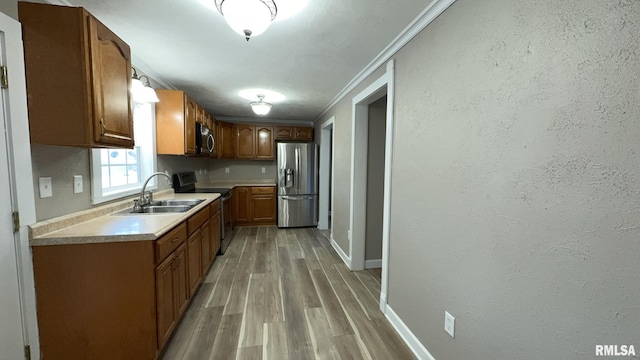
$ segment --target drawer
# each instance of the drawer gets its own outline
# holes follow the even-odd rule
[[[163,236],[156,241],[155,246],[156,250],[155,252],[156,256],[155,258],[156,264],[161,262],[169,255],[179,246],[184,243],[187,237],[187,228],[186,223],[183,222],[168,233]]]
[[[212,215],[216,212],[220,210],[220,206],[221,198],[217,199],[210,204],[210,215]]]
[[[275,187],[271,186],[267,187],[251,187],[251,193],[254,194],[275,194]]]
[[[189,235],[196,231],[209,217],[209,207],[207,206],[194,215],[190,217],[187,221],[187,227],[188,233]]]

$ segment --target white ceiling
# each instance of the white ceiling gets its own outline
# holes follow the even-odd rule
[[[198,103],[215,116],[260,119],[250,111],[249,102],[238,95],[239,91],[250,88],[261,88],[279,92],[287,98],[274,104],[268,119],[304,121],[314,121],[335,96],[362,70],[423,10],[428,6],[431,0],[409,0],[393,1],[371,0],[310,0],[306,7],[296,15],[287,19],[276,18],[264,34],[247,41],[231,30],[216,9],[208,7],[198,0],[48,0],[53,3],[63,3],[84,7],[130,45],[134,59],[133,63],[152,72],[163,81],[178,89],[184,90]],[[285,0],[275,0],[283,14],[286,10]]]

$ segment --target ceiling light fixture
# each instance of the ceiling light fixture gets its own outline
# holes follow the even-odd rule
[[[131,88],[133,101],[137,103],[156,103],[160,101],[155,91],[151,86],[148,77],[144,75],[138,77],[135,68],[132,68],[133,73],[132,78],[132,84]],[[146,79],[146,85],[141,81],[142,77]]]
[[[251,106],[254,113],[260,116],[264,116],[264,115],[268,114],[272,106],[272,104],[263,101],[263,100],[265,96],[261,94],[257,96],[259,100],[260,101],[255,101],[250,103]]]
[[[223,16],[230,27],[236,32],[246,37],[247,42],[253,36],[257,36],[263,33],[269,26],[271,22],[275,19],[277,12],[277,6],[273,0],[215,0],[216,7]]]

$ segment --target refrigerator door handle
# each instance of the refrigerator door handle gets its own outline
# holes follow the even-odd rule
[[[294,200],[298,201],[305,200],[310,200],[314,199],[314,196],[303,196],[305,197],[297,196],[281,196],[282,199],[287,200]]]

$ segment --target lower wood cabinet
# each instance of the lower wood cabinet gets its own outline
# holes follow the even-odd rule
[[[156,268],[156,291],[157,325],[158,349],[162,348],[172,333],[180,317],[186,308],[189,298],[189,294],[187,282],[187,271],[186,267],[187,263],[186,244],[183,242],[169,257]]]
[[[126,359],[155,360],[166,344],[208,269],[211,265],[220,246],[220,201],[216,200],[154,241],[144,241],[38,246],[32,248],[41,352],[44,359],[82,360],[86,359],[99,360]]]
[[[235,221],[236,225],[243,226],[271,224],[276,224],[276,195],[274,186],[261,186],[259,187],[235,187],[233,196],[234,202]]]

